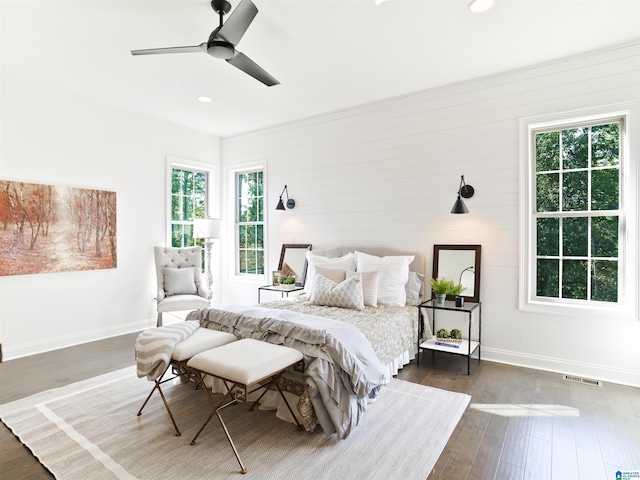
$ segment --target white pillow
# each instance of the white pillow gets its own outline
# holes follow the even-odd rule
[[[364,305],[373,307],[377,307],[377,296],[379,277],[379,271],[372,271],[370,272],[346,272],[347,278],[359,274],[362,276],[362,283],[363,291]]]
[[[340,283],[337,283],[321,275],[316,275],[315,280],[315,285],[310,300],[310,304],[362,310],[364,310],[364,304],[361,274],[356,274]]]
[[[314,286],[314,278],[316,274],[316,266],[327,269],[338,269],[348,271],[356,271],[356,265],[354,253],[348,253],[348,254],[338,258],[330,258],[314,254],[310,251],[306,252],[307,263],[308,261],[307,275],[305,281],[305,291],[310,298],[312,294]]]
[[[167,296],[183,294],[197,294],[197,288],[195,282],[195,267],[175,268],[163,267],[164,283],[164,289]]]
[[[409,274],[409,265],[414,259],[414,255],[404,256],[391,256],[379,257],[356,251],[357,271],[362,272],[374,271],[378,270],[380,273],[378,287],[377,303],[382,304],[398,306],[404,306],[406,303],[406,295],[405,286],[408,280]]]
[[[425,276],[421,273],[410,271],[407,283],[405,287],[406,293],[406,302],[413,305],[417,305],[420,301],[420,293]]]

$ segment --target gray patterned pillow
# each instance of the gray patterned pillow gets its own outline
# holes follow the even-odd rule
[[[321,275],[316,275],[310,300],[310,304],[362,310],[364,309],[364,303],[362,283],[362,279],[360,274],[356,274],[340,283],[337,283]]]

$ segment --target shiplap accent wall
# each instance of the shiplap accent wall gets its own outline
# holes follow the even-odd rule
[[[266,159],[268,271],[276,268],[282,243],[312,243],[315,249],[337,246],[391,246],[399,250],[422,252],[427,258],[427,271],[431,273],[432,245],[442,243],[479,243],[482,247],[483,357],[488,359],[640,385],[640,329],[637,321],[617,323],[620,344],[614,350],[602,343],[603,332],[611,326],[607,319],[546,316],[518,311],[519,173],[518,120],[526,117],[630,101],[640,101],[640,43],[634,43],[462,83],[435,88],[223,139],[222,158],[224,168]],[[222,301],[250,303],[256,300],[255,286],[227,280],[222,287]],[[477,190],[474,197],[466,201],[470,215],[450,215],[461,176]],[[278,195],[285,184],[296,205],[295,210],[275,212]]]

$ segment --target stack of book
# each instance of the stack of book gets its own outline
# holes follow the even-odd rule
[[[460,348],[460,344],[461,344],[463,340],[461,339],[446,338],[436,337],[435,345],[443,346],[447,347],[456,348]]]

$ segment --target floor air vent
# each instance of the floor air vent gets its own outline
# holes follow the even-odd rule
[[[581,377],[566,374],[562,376],[565,380],[573,382],[587,384],[589,385],[602,387],[603,386],[602,382],[598,380]]]

